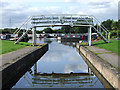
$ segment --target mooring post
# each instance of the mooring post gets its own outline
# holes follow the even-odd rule
[[[88,45],[91,46],[91,25],[88,29]]]
[[[36,44],[36,27],[33,27],[33,37],[32,35],[33,42],[33,46],[37,45]]]

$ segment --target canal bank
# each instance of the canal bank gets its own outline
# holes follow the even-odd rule
[[[54,38],[44,38],[42,39],[36,39],[37,43],[43,43],[47,41],[48,41],[49,45],[49,50],[41,59],[37,61],[31,69],[30,71],[26,72],[12,88],[14,89],[19,88],[40,88],[38,89],[45,88],[105,88],[100,81],[94,74],[85,76],[81,75],[77,76],[64,77],[60,75],[60,77],[55,77],[55,78],[50,76],[46,77],[47,76],[41,76],[41,74],[47,74],[52,73],[50,74],[58,73],[62,73],[63,75],[69,73],[69,74],[72,73],[72,74],[77,73],[89,73],[89,71],[90,69],[83,59],[79,54],[77,51],[77,49],[73,46],[67,44],[60,43]],[[37,75],[35,74],[34,73],[34,72],[38,73]],[[28,42],[31,43],[32,41],[32,40]],[[70,42],[65,42],[68,43]],[[89,68],[89,70],[87,69]]]
[[[22,49],[9,53],[2,55],[0,57],[2,57],[2,63],[0,67],[0,71],[2,74],[2,89],[7,89],[5,88],[9,89],[13,87],[12,86],[16,84],[16,83],[25,73],[27,71],[31,68],[34,64],[35,63],[46,53],[47,50],[48,52],[48,44],[44,45],[41,46],[43,47],[38,46],[34,47],[26,47]]]
[[[90,46],[83,46],[85,47],[77,45],[77,49],[78,47],[80,51],[88,60],[100,73],[114,88],[116,88],[120,89],[120,77],[118,69],[117,70],[114,66],[113,68],[113,65],[116,65],[117,62],[118,67],[119,66],[117,61],[113,59],[115,59],[116,58],[112,58],[106,59],[107,56],[104,56],[106,58],[103,58],[103,55],[102,56],[95,54],[95,51],[99,51],[99,55],[100,54],[103,54],[101,53],[100,53],[101,49],[99,48],[96,49],[98,50],[95,50],[96,48],[93,49],[93,46],[89,47]],[[111,57],[113,57],[112,53],[109,52],[109,54],[111,54],[110,58]],[[114,63],[110,62],[114,60]],[[103,52],[104,50],[102,48]],[[104,53],[103,53],[104,55],[106,54]]]

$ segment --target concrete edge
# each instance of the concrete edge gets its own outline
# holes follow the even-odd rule
[[[2,89],[2,72],[0,72],[0,90]],[[0,47],[1,45],[0,50],[0,55],[2,52],[2,40],[0,40]],[[0,58],[0,65],[1,63],[0,67],[2,64],[2,55]],[[1,32],[0,31],[0,33],[1,33]],[[0,70],[1,70],[1,69],[0,68]]]
[[[0,71],[1,71],[19,60],[19,59],[24,58],[27,55],[31,54],[32,52],[35,52],[37,50],[41,49],[42,48],[48,45],[47,44],[44,44],[42,47],[37,46],[37,47],[29,52],[24,52],[25,53],[18,57],[13,59],[13,60],[10,61],[6,65],[4,65],[2,67],[0,67]],[[31,46],[28,46],[28,47],[31,47]],[[21,48],[21,49],[24,49],[24,48]],[[13,52],[16,52],[16,51],[13,51]],[[9,53],[12,53],[12,52],[9,52]],[[18,49],[19,51],[20,49]],[[2,57],[3,57],[3,54]],[[32,47],[34,47],[32,46]]]
[[[80,51],[79,53],[80,55],[87,64],[88,66],[97,77],[106,89],[114,89],[110,84],[100,73],[91,63]]]
[[[117,69],[111,67],[109,63],[105,62],[100,58],[90,51],[84,47],[82,46],[80,46],[79,49],[82,54],[91,62],[94,67],[96,67],[96,68],[103,76],[114,88],[116,88],[120,89],[120,76],[118,72],[118,70],[115,70]]]
[[[103,60],[111,65],[111,67],[116,68],[118,70],[119,70],[120,73],[119,63],[120,64],[118,60],[118,67],[117,67],[110,62],[105,59],[104,59],[99,56],[100,54],[109,53],[109,52],[113,54],[117,54],[111,51],[106,50],[108,51],[107,52],[101,53],[95,53],[89,49],[90,48],[84,47],[86,48],[97,56],[99,57]],[[101,49],[105,49],[103,48],[99,48],[101,47],[93,46]],[[119,60],[119,56],[118,54],[118,58]],[[97,55],[97,54],[98,54],[99,55]]]
[[[8,89],[12,88],[13,85],[27,72],[34,64],[36,62],[45,54],[48,49],[48,44],[46,44],[46,45],[40,48],[35,49],[37,50],[33,50],[33,51],[28,53],[27,55],[23,56],[20,58],[15,62],[6,67],[1,71],[0,70],[0,74],[2,71],[2,89]]]

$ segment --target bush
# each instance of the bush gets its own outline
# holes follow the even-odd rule
[[[117,30],[117,37],[120,38],[120,30]]]
[[[120,30],[113,30],[115,31],[111,31],[110,34],[110,38],[114,39],[115,38],[120,38]]]
[[[105,32],[102,32],[102,35],[105,36]]]
[[[112,36],[111,39],[117,38],[117,36]]]

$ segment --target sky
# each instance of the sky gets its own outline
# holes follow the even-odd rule
[[[28,17],[32,15],[55,14],[73,14],[90,15],[94,15],[99,21],[103,21],[109,19],[118,20],[118,3],[120,0],[0,0],[0,28],[13,27],[13,28],[18,27],[24,23],[27,19]]]

